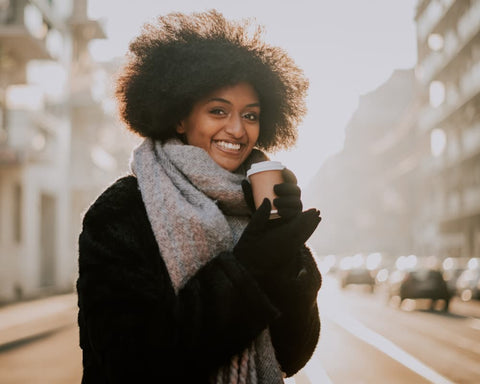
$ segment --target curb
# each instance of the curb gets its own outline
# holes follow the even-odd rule
[[[49,335],[63,328],[76,324],[77,308],[77,299],[76,294],[69,294],[50,297],[27,302],[22,302],[8,305],[4,307],[0,307],[0,352],[13,348]]]

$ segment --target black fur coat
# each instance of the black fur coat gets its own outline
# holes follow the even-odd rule
[[[250,271],[229,252],[222,253],[208,263],[175,295],[171,282],[148,220],[136,179],[130,175],[117,181],[105,191],[89,209],[84,218],[83,229],[79,239],[79,277],[77,283],[79,312],[80,344],[83,351],[83,384],[112,383],[206,383],[210,373],[248,345],[264,329],[269,326],[277,358],[284,372],[291,376],[304,366],[311,356],[318,341],[320,326],[316,298],[322,279],[307,247],[297,255],[289,273],[280,273],[276,278],[277,292],[268,294],[261,288],[261,282],[254,280]]]

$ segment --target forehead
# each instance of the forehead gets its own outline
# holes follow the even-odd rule
[[[259,103],[259,97],[253,86],[251,84],[244,82],[231,85],[219,88],[211,92],[205,96],[202,100],[204,102],[217,101],[234,102],[250,104]]]

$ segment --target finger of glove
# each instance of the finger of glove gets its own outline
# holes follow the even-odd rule
[[[300,197],[301,195],[301,190],[296,184],[286,183],[280,183],[282,184],[277,184],[273,186],[274,191],[277,196],[281,196],[290,195]]]
[[[244,195],[245,200],[249,208],[253,211],[255,211],[255,207],[252,190],[251,185],[247,180],[243,180],[241,184]]]
[[[269,219],[271,210],[271,204],[269,199],[265,198],[262,203],[253,215],[250,221],[245,230],[245,232],[249,232],[262,231],[265,227]]]
[[[296,209],[301,211],[301,210],[303,206],[301,200],[296,196],[281,196],[283,197],[278,197],[273,200],[273,203],[277,209],[285,208],[289,208]]]
[[[301,209],[287,208],[278,208],[278,215],[283,219],[290,219],[296,216],[301,213]]]
[[[284,168],[282,171],[282,175],[286,183],[296,184],[298,183],[297,179],[295,175],[292,171],[287,168]]]
[[[306,242],[314,232],[321,220],[320,213],[317,209],[311,209],[306,211],[299,215],[289,223],[291,229],[292,237],[292,241],[294,241],[296,246],[300,246]]]
[[[274,199],[274,204],[277,209],[279,216],[286,219],[289,219],[301,213],[303,207],[302,203],[300,199],[296,197],[284,197],[282,198],[278,198]]]

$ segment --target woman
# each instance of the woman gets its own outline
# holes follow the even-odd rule
[[[316,301],[321,278],[311,254],[304,244],[321,220],[316,209],[303,212],[299,189],[291,171],[284,171],[285,182],[275,186],[279,219],[269,220],[271,204],[268,198],[255,210],[245,172],[252,163],[267,159],[260,149],[269,150],[292,146],[296,136],[296,126],[305,112],[304,104],[307,82],[300,71],[282,50],[262,43],[259,29],[252,36],[248,35],[248,23],[231,23],[215,11],[190,15],[170,14],[145,27],[141,35],[131,43],[129,61],[118,80],[117,93],[122,118],[130,129],[145,137],[145,141],[135,149],[131,161],[132,174],[118,180],[101,195],[86,213],[79,241],[79,276],[78,280],[80,343],[83,353],[83,383],[282,383],[285,376],[291,376],[306,364],[318,341],[320,325]]]

